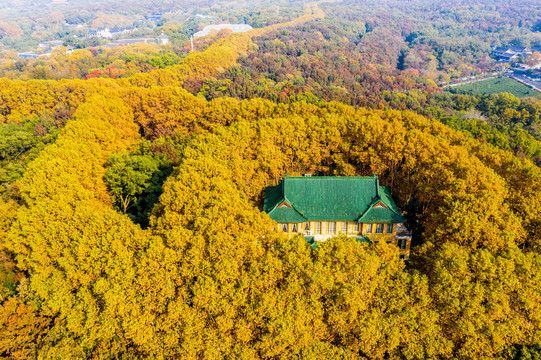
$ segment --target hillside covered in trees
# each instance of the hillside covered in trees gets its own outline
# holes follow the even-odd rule
[[[385,31],[376,30],[385,18],[382,9],[362,27],[351,19],[366,12],[352,3],[308,3],[300,16],[242,34],[223,34],[201,41],[197,52],[143,46],[110,52],[63,55],[63,65],[42,78],[31,75],[36,64],[24,64],[0,83],[0,356],[13,359],[113,359],[164,358],[321,359],[529,359],[541,355],[541,122],[541,101],[504,94],[468,96],[439,91],[427,69],[406,67],[408,54],[369,47],[393,44]],[[412,227],[415,245],[410,262],[399,260],[397,247],[383,243],[371,245],[340,235],[311,248],[301,236],[289,240],[261,209],[265,187],[276,185],[284,176],[306,174],[334,176],[379,176]],[[469,28],[468,14],[480,8],[498,14],[502,8],[481,2],[455,21]],[[393,11],[424,14],[427,6],[444,14],[444,9],[418,0],[411,10],[400,6]],[[427,45],[429,30],[410,39],[412,53]],[[94,63],[103,69],[92,77],[84,67]],[[457,64],[438,61],[440,75]],[[508,27],[507,33],[524,31],[525,22]],[[487,32],[488,20],[479,22],[479,34]],[[333,26],[338,18],[351,26]],[[53,77],[61,67],[65,76]]]

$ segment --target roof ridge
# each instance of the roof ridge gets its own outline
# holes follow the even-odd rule
[[[385,199],[378,195],[378,196],[373,203],[372,203],[367,211],[371,209],[380,202],[387,206],[386,207],[386,208],[399,215],[401,215],[394,210],[392,205]]]
[[[279,199],[270,211],[272,211],[279,207],[284,201],[285,201],[289,202],[286,197],[285,192],[285,177],[283,180],[282,179],[278,185],[281,187],[282,194],[281,199],[280,201]],[[287,178],[287,175],[286,176]]]
[[[288,203],[291,207],[293,209],[300,215],[305,218],[305,216],[298,210],[296,205],[295,204],[295,203],[288,199],[288,198],[285,191],[285,185],[284,183],[283,194],[283,201],[280,201],[279,204],[282,204],[284,201]]]
[[[401,212],[400,211],[394,202],[390,193],[390,189],[388,186],[384,186],[381,188],[385,188],[389,193],[389,199],[391,203],[385,200],[384,202],[388,207],[391,211],[400,216],[402,216]],[[384,197],[387,197],[387,194],[385,194],[386,196]],[[383,199],[382,200],[383,202]]]
[[[306,220],[308,219],[296,208],[294,204],[290,202],[291,206],[291,208],[297,212],[300,216]]]
[[[361,222],[365,222],[368,216],[373,216],[372,214],[377,211],[380,207],[376,208],[374,205],[379,204],[377,203],[381,202],[385,203],[382,199],[374,204],[371,205],[368,210],[367,210],[363,213],[361,215],[357,221]],[[399,213],[392,209],[392,207],[387,204],[385,204],[384,211],[387,211],[396,216],[403,221],[403,216]]]
[[[400,216],[402,216],[402,214],[394,209],[392,208],[394,207],[393,204],[391,204],[383,197],[378,194],[374,199],[374,200],[370,205],[368,209],[361,215],[361,217],[365,214],[370,210],[374,208],[374,206],[378,204],[379,202],[383,203],[386,207],[387,209]]]
[[[305,216],[288,200],[284,198],[280,201],[279,201],[273,209],[268,212],[269,215],[273,213],[275,211],[279,211],[284,202],[288,202],[287,207],[289,209],[285,209],[285,211],[289,211],[291,210],[299,216],[302,220],[303,223],[304,222],[308,220],[306,216]],[[296,222],[300,222],[302,221],[294,221]],[[289,222],[293,222],[291,221],[286,221]]]

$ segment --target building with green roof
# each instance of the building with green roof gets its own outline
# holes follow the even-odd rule
[[[411,234],[408,229],[406,222],[393,200],[388,187],[380,186],[378,176],[368,177],[294,177],[287,176],[276,186],[265,189],[264,211],[279,224],[279,228],[290,236],[301,234],[307,238],[313,246],[319,241],[324,241],[328,238],[340,234],[355,237],[360,241],[366,241],[374,243],[381,241],[396,244],[400,249],[401,258],[409,258],[409,252],[411,241]]]

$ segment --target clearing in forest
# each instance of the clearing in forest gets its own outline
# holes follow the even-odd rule
[[[458,86],[448,89],[448,91],[459,94],[478,95],[482,94],[487,95],[505,92],[510,93],[519,98],[530,97],[536,97],[541,94],[533,89],[513,79],[506,77],[499,77]]]

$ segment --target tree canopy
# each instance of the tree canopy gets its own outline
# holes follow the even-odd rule
[[[288,23],[217,39],[202,51],[191,54],[172,63],[132,75],[55,80],[0,81],[0,173],[0,355],[8,358],[123,359],[149,358],[468,359],[513,359],[538,356],[541,334],[541,169],[535,161],[541,154],[538,141],[539,101],[518,99],[509,94],[470,96],[429,90],[418,75],[404,76],[390,65],[401,56],[393,39],[384,50],[373,49],[388,33],[371,23],[351,25],[345,34],[323,22],[341,14],[347,20],[363,10],[353,7],[352,14],[329,11],[322,2],[305,7],[304,14]],[[276,185],[285,175],[309,174],[331,176],[380,176],[415,234],[411,261],[404,263],[393,244],[367,244],[339,235],[312,248],[301,235],[289,240],[261,208],[265,187]],[[431,33],[408,33],[407,40],[419,52]],[[332,38],[352,53],[350,58],[333,57]],[[400,62],[427,67],[409,52]],[[302,43],[282,41],[286,38],[297,39],[304,31],[313,34]],[[371,56],[356,57],[359,48]]]

